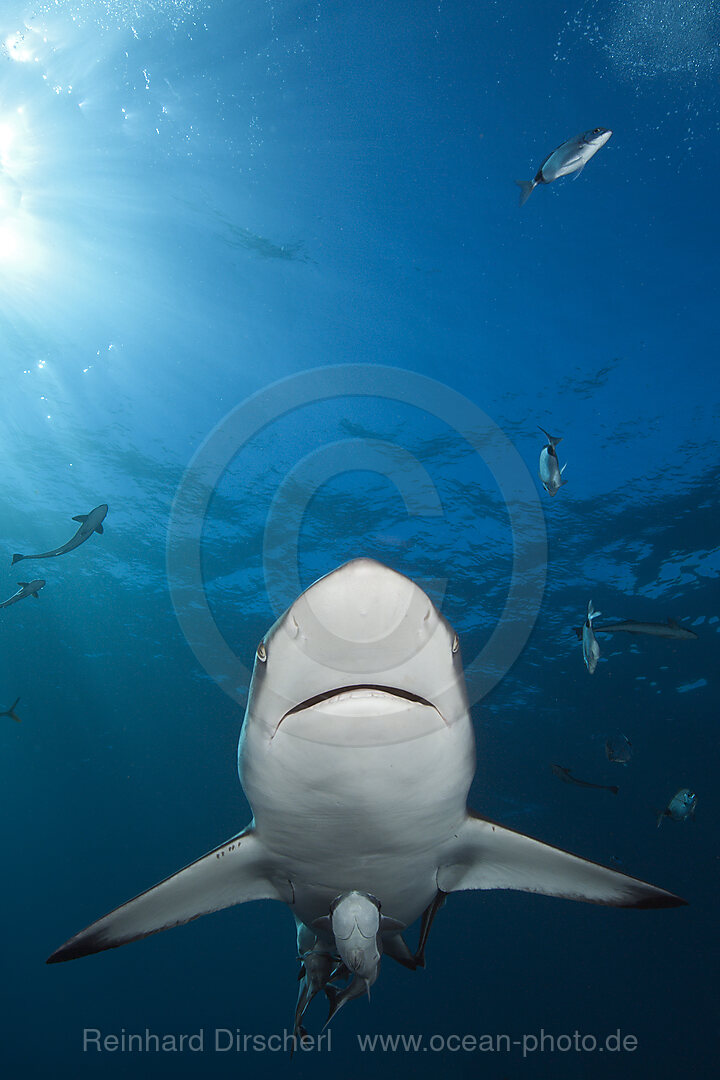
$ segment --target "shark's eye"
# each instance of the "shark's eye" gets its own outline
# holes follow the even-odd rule
[[[262,642],[258,645],[256,654],[258,659],[259,660],[264,663],[267,659],[267,652],[264,641],[260,641]]]
[[[458,652],[459,646],[459,638],[457,634],[455,634],[452,644],[452,653],[455,654]]]

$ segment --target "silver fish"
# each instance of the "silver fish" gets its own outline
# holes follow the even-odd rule
[[[594,611],[592,601],[589,600],[587,618],[582,630],[582,642],[583,658],[588,671],[591,675],[595,672],[600,655],[600,649],[593,631],[593,620],[601,614],[601,612]]]
[[[574,173],[580,173],[590,158],[611,138],[612,130],[603,128],[595,128],[567,140],[546,157],[532,181],[515,181],[521,189],[520,198],[520,206],[524,205],[537,184],[547,184],[561,177]]]
[[[694,817],[696,808],[697,798],[696,794],[689,789],[684,788],[678,790],[669,802],[666,808],[658,815],[657,823],[658,829],[662,823],[664,817],[668,817],[676,821],[686,821]]]
[[[543,428],[539,427],[548,440],[548,444],[544,446],[540,454],[538,474],[545,489],[550,496],[554,496],[561,487],[568,482],[562,479],[562,473],[567,466],[563,465],[560,469],[556,451],[557,444],[562,441],[562,437],[554,437],[548,434]]]
[[[606,755],[609,761],[624,765],[628,764],[632,757],[633,750],[631,741],[623,733],[607,738],[605,745]]]

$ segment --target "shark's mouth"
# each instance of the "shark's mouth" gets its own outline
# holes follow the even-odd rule
[[[365,745],[402,741],[448,727],[447,721],[433,703],[422,696],[401,688],[378,684],[352,684],[323,691],[296,704],[283,715],[273,732],[273,738],[283,731],[303,739],[322,742],[341,742],[347,745]]]
[[[331,689],[304,700],[286,712],[279,723],[292,715],[314,707],[323,702],[356,694],[368,696],[375,694],[385,694],[394,698],[404,699],[433,709],[436,708],[432,702],[410,691],[394,687],[377,684],[355,684]]]

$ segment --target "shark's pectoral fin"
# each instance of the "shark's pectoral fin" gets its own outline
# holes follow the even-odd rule
[[[471,813],[459,831],[447,859],[438,867],[437,884],[442,893],[474,889],[513,889],[615,906],[646,908],[675,907],[687,902],[670,892],[506,828]]]
[[[202,915],[252,900],[277,899],[288,903],[292,901],[292,889],[289,882],[284,882],[274,877],[268,852],[252,831],[248,830],[101,918],[70,939],[49,957],[48,963],[61,962],[116,947],[192,920]]]
[[[95,532],[101,535],[104,533],[104,528],[103,526],[100,522],[95,528]]]
[[[81,524],[84,523],[89,515],[77,515],[72,518],[72,520]]]

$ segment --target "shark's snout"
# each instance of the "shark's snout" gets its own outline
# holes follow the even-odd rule
[[[432,606],[428,598],[411,580],[378,562],[367,557],[351,561],[321,579],[303,595],[310,611],[326,631],[345,641],[353,642],[360,646],[373,644],[389,638],[401,628],[411,614],[419,625],[432,614]],[[303,626],[303,613],[300,609],[296,614],[301,631]]]

